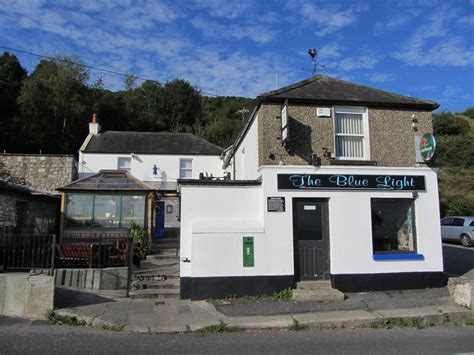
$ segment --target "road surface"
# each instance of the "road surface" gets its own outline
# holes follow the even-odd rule
[[[443,249],[444,269],[448,276],[460,276],[473,269],[474,269],[474,247],[467,248],[462,246],[458,244],[453,244],[443,243]]]

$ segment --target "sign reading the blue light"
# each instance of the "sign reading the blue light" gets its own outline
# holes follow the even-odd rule
[[[404,191],[425,191],[425,181],[424,176],[398,175],[362,175],[340,174],[278,174],[278,190],[285,190],[314,189],[372,189]]]

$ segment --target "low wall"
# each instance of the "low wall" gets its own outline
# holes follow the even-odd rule
[[[54,306],[54,281],[53,277],[46,275],[32,275],[21,273],[9,273],[5,274],[0,274],[0,314],[2,315],[35,318],[44,318],[47,310],[52,310]]]
[[[55,286],[63,286],[72,288],[83,289],[110,290],[127,289],[128,283],[128,267],[118,267],[114,268],[95,269],[93,268],[71,269],[54,269],[54,282]],[[48,273],[48,269],[43,272]]]
[[[450,278],[448,281],[448,288],[451,298],[456,304],[470,308],[472,311],[474,317],[474,280],[467,279],[460,277]]]

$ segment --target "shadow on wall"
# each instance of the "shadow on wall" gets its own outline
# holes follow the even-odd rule
[[[312,145],[312,128],[294,119],[290,115],[289,119],[289,123],[290,139],[288,145],[288,150],[290,155],[295,155],[299,157],[310,165],[312,164],[312,152],[313,154]]]

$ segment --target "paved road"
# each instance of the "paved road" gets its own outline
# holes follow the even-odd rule
[[[236,333],[157,335],[144,335],[121,332],[110,332],[92,328],[57,326],[7,321],[0,319],[0,347],[0,354],[15,354],[19,353],[38,354],[63,354],[112,353],[116,354],[129,353],[137,354],[146,353],[233,353],[237,354],[271,353],[275,354],[286,353],[296,354],[321,353],[356,354],[376,353],[385,355],[410,353],[425,354],[474,353],[474,327],[436,327],[418,330],[413,328],[393,329],[328,330],[322,331],[307,330],[298,332],[282,331],[242,332]]]
[[[445,272],[451,276],[458,276],[462,275],[471,270],[474,269],[474,247],[468,248],[462,246],[457,244],[453,244],[443,243],[443,252],[444,266]]]

